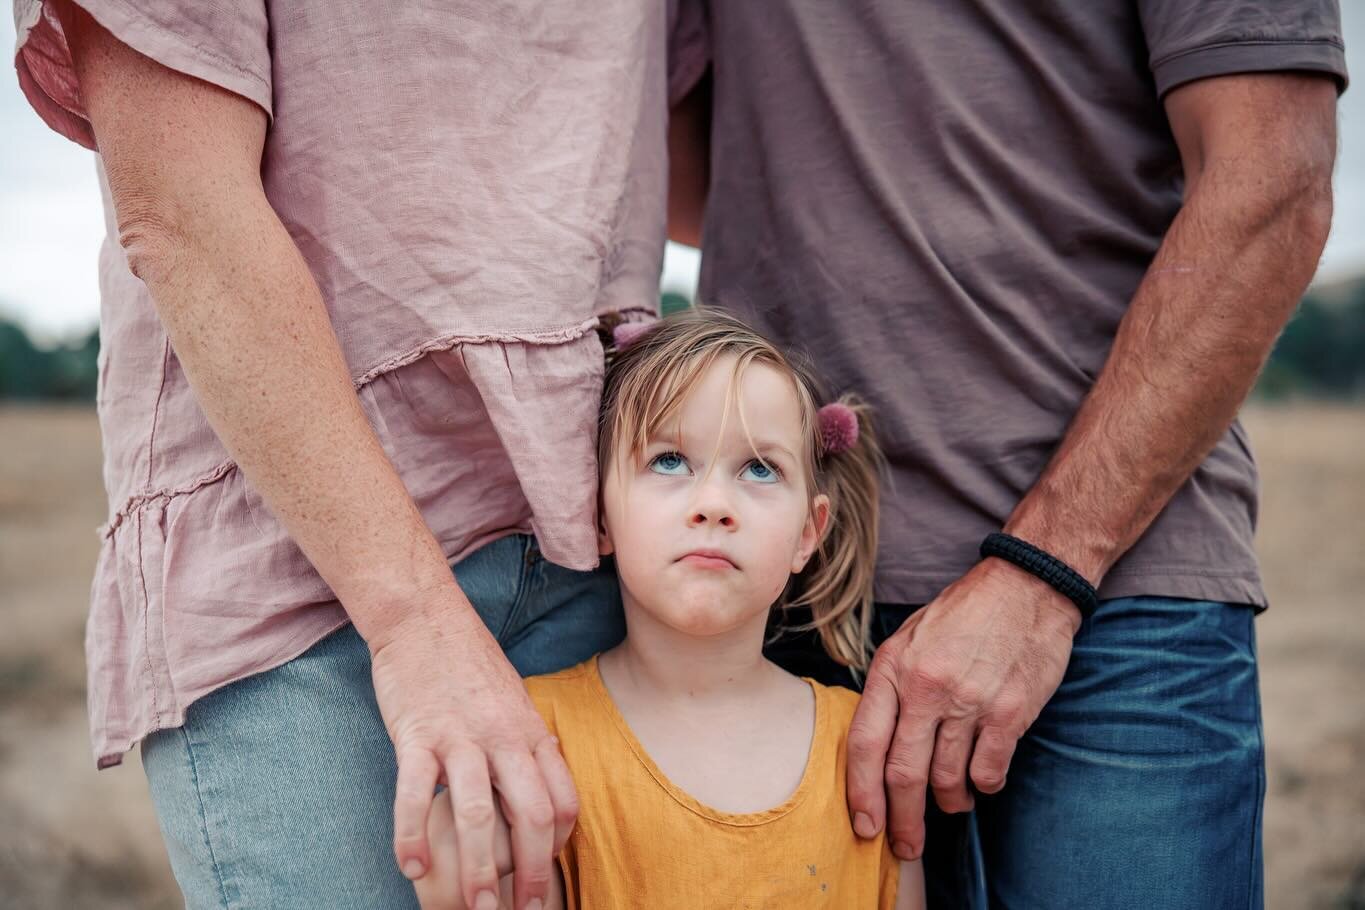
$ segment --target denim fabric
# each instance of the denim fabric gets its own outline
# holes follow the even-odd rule
[[[190,706],[184,726],[155,733],[143,742],[143,762],[173,870],[190,910],[205,908],[416,908],[414,890],[397,870],[391,849],[396,762],[374,698],[367,645],[349,625],[286,664],[222,688]],[[610,562],[594,572],[574,572],[544,561],[531,538],[517,534],[486,545],[453,567],[459,583],[523,676],[569,667],[620,641],[625,631],[616,580]]]
[[[1137,597],[1106,601],[1079,631],[1064,682],[1017,747],[1004,791],[994,797],[978,796],[974,813],[951,817],[931,810],[925,859],[931,906],[1027,908],[1259,908],[1263,906],[1261,836],[1265,773],[1252,609],[1244,606],[1171,598]],[[808,674],[817,667],[832,683],[848,680],[833,663],[821,661],[809,637],[785,636],[769,647],[771,656]],[[895,605],[879,607],[875,633],[879,642],[895,630],[915,608]]]

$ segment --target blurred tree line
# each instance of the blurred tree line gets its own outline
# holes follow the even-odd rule
[[[21,326],[7,318],[0,317],[0,400],[57,400],[94,402],[98,372],[96,364],[99,347],[98,330],[92,330],[84,338],[51,348],[36,346]]]
[[[1254,394],[1262,400],[1281,400],[1296,397],[1365,400],[1365,277],[1347,285],[1308,294],[1278,341]],[[43,400],[94,401],[97,377],[98,331],[92,331],[80,340],[50,348],[36,346],[19,324],[0,316],[0,400]],[[661,296],[661,310],[666,314],[688,307],[688,299],[670,291]]]

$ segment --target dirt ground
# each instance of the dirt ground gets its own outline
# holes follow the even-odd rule
[[[0,908],[59,908],[70,910],[174,907],[177,899],[135,752],[121,768],[97,774],[90,761],[83,701],[83,621],[98,542],[94,531],[104,518],[98,430],[91,410],[0,407],[0,816]],[[1365,908],[1365,620],[1360,597],[1365,581],[1365,408],[1297,406],[1251,410],[1245,418],[1261,464],[1264,497],[1258,543],[1274,608],[1258,622],[1269,778],[1265,820],[1267,905],[1273,908]]]

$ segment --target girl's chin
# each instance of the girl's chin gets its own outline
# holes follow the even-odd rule
[[[695,596],[701,592],[691,592],[695,595],[690,597],[685,593],[671,598],[665,603],[645,605],[641,602],[640,607],[657,621],[679,632],[690,636],[707,638],[725,635],[747,627],[759,616],[766,617],[769,608],[764,604],[746,606],[733,597]]]

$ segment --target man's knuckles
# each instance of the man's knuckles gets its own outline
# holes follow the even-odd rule
[[[884,771],[884,779],[888,788],[894,791],[909,791],[922,790],[928,785],[927,774],[917,766],[901,758],[892,757],[887,760]]]

